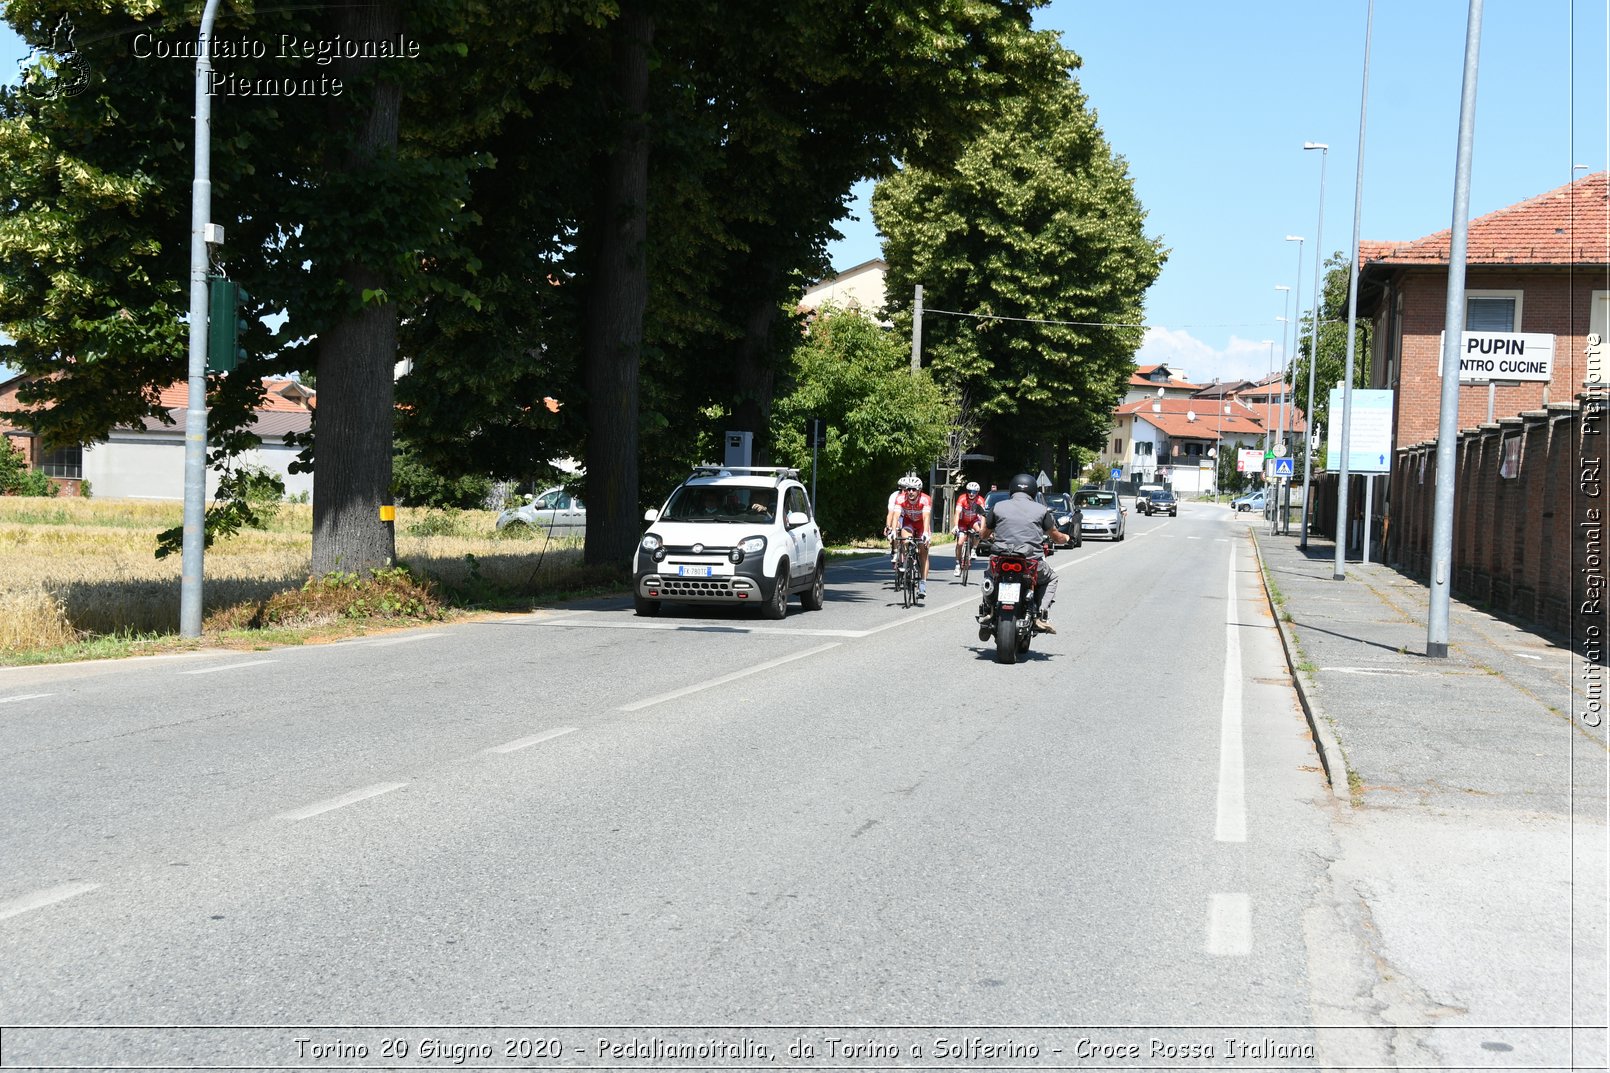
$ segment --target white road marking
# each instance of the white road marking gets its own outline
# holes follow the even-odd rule
[[[274,818],[289,821],[299,821],[393,791],[403,787],[406,783],[381,783],[353,791],[347,794],[317,802],[296,810],[280,814]]]
[[[369,647],[379,647],[399,645],[427,639],[440,637],[445,635],[438,633],[425,633],[398,637],[371,639],[362,642]]]
[[[1210,901],[1206,945],[1207,953],[1216,956],[1249,956],[1251,949],[1250,897],[1245,893],[1213,893]]]
[[[1370,675],[1407,676],[1426,676],[1428,672],[1422,672],[1405,669],[1358,667],[1326,667],[1319,670],[1332,672]]]
[[[225,665],[178,672],[182,675],[201,675],[246,668],[279,662],[273,659],[265,659]]]
[[[712,622],[663,622],[611,621],[621,614],[617,611],[583,612],[589,617],[537,622],[531,624],[555,627],[654,630],[680,632],[771,634],[791,637],[796,636],[865,637],[866,631],[831,629],[791,629]]]
[[[55,695],[51,693],[42,693],[40,694],[29,694],[0,698],[0,704],[19,702],[34,699],[46,698]]]
[[[1543,657],[1538,655],[1522,652],[1512,650],[1515,655],[1525,658],[1539,661],[1543,661]]]
[[[503,754],[515,751],[574,732],[579,728],[570,727],[552,730],[512,741],[485,750],[486,752]]]
[[[60,902],[98,888],[101,884],[79,882],[65,884],[28,895],[0,904],[0,921],[36,909]]]
[[[1237,566],[1237,548],[1230,548],[1226,636],[1226,653],[1224,670],[1219,772],[1215,840],[1222,842],[1246,842],[1244,786],[1245,777],[1242,732],[1242,665],[1236,592]]]
[[[809,657],[840,646],[840,642],[833,642],[759,664],[700,683],[623,706],[618,710],[626,712],[633,712],[737,680],[797,660]]]

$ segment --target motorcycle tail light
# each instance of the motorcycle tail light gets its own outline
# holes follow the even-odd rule
[[[1012,572],[1021,572],[1023,568],[1023,564],[1019,562],[1008,561],[1001,564],[1003,569]]]

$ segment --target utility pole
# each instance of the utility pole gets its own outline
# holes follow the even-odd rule
[[[1465,324],[1467,250],[1469,197],[1482,11],[1482,0],[1469,0],[1466,43],[1457,150],[1442,363],[1441,408],[1436,456],[1437,468],[1434,499],[1430,596],[1428,614],[1427,656],[1437,658],[1448,657],[1450,595],[1452,578],[1453,521],[1459,392],[1459,347]]]
[[[920,368],[922,321],[923,317],[923,285],[915,285],[915,291],[912,334],[911,371],[914,376]]]
[[[199,637],[202,631],[207,429],[206,382],[208,331],[208,232],[210,225],[210,129],[211,97],[209,92],[211,37],[219,0],[206,0],[199,32],[195,74],[194,169],[192,200],[188,370],[188,396],[185,431],[184,484],[180,610],[180,636]]]
[[[1349,463],[1352,392],[1355,370],[1356,317],[1360,273],[1359,250],[1370,49],[1373,20],[1373,0],[1369,2],[1367,10],[1356,177],[1352,244],[1348,326],[1344,378],[1342,386],[1342,412],[1340,416],[1337,508],[1335,553],[1333,580],[1345,580],[1345,563],[1349,518]],[[1328,420],[1335,421],[1338,417],[1332,413]]]

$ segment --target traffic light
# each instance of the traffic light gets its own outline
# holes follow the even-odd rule
[[[248,325],[240,314],[242,305],[249,300],[249,295],[237,284],[225,278],[215,276],[209,278],[209,321],[207,367],[210,372],[231,372],[246,355],[245,350],[239,346],[239,335]]]

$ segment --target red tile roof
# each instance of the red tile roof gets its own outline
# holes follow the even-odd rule
[[[265,378],[266,394],[257,412],[305,413],[312,408],[312,399],[305,405],[293,398],[289,398],[280,393],[290,385],[296,385],[297,391],[292,394],[304,392],[312,393],[294,381],[286,379]],[[184,409],[188,407],[188,381],[180,381],[159,390],[159,404],[168,409]]]
[[[1134,415],[1157,427],[1172,438],[1216,439],[1221,434],[1263,435],[1264,427],[1258,420],[1255,411],[1237,402],[1231,401],[1229,414],[1221,414],[1214,400],[1190,399],[1164,397],[1121,404],[1114,412],[1119,415]],[[1194,422],[1188,415],[1194,412],[1196,416]]]
[[[1469,221],[1466,256],[1467,264],[1495,265],[1504,264],[1535,265],[1605,264],[1610,256],[1610,173],[1601,171],[1519,203]],[[1361,264],[1410,265],[1446,265],[1450,255],[1451,229],[1446,229],[1410,242],[1360,242]]]

